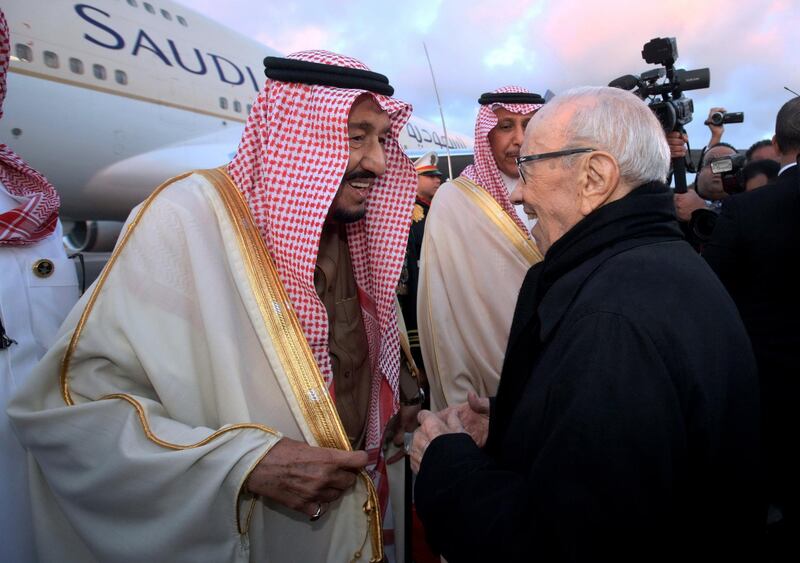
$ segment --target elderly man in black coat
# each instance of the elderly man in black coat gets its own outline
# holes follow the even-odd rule
[[[735,306],[714,273],[683,239],[676,222],[671,192],[663,183],[669,167],[669,150],[659,123],[643,102],[628,92],[606,88],[581,88],[559,95],[532,118],[518,162],[522,179],[512,197],[539,219],[532,232],[546,259],[530,269],[520,290],[497,397],[491,402],[471,397],[469,403],[434,414],[423,410],[410,453],[417,473],[416,505],[431,542],[450,563],[469,561],[695,561],[750,560],[764,516],[759,489],[759,405],[756,369],[749,340]]]

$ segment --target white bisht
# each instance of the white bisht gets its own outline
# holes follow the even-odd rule
[[[366,475],[313,524],[304,515],[246,494],[242,487],[250,471],[282,436],[330,447],[349,448],[333,404],[257,230],[249,219],[246,204],[222,171],[191,175],[165,186],[140,207],[103,274],[67,318],[58,339],[15,398],[8,411],[28,451],[38,555],[41,561],[93,562],[347,561],[360,554],[365,562],[377,551],[374,516],[375,493]]]
[[[430,385],[432,411],[436,411],[466,401],[470,390],[484,397],[496,394],[517,297],[524,277],[529,268],[542,258],[535,245],[503,208],[482,187],[462,176],[445,184],[438,191],[428,215],[422,252],[417,315],[421,346]]]

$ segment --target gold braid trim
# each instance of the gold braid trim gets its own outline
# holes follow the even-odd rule
[[[543,256],[536,245],[527,234],[522,231],[515,221],[511,219],[497,201],[484,189],[464,176],[460,176],[451,182],[483,211],[486,215],[510,241],[523,257],[532,265],[541,261]]]
[[[280,280],[276,268],[258,228],[254,223],[246,201],[224,168],[199,171],[216,188],[228,211],[240,245],[240,249],[253,293],[277,353],[304,418],[320,446],[348,451],[352,449],[336,409],[287,293]],[[374,484],[365,470],[360,475],[368,490],[368,497],[363,507],[368,520],[368,534],[371,538],[373,558],[369,561],[380,562],[384,559],[380,506]],[[362,556],[360,551],[353,555],[356,560]]]
[[[69,368],[79,340],[94,306],[111,270],[145,212],[160,193],[171,184],[190,176],[191,172],[173,178],[158,186],[145,201],[126,231],[100,275],[91,295],[75,329],[61,363],[60,382],[62,397],[68,406],[73,406],[74,402],[69,387]],[[160,439],[151,429],[145,410],[139,401],[127,394],[118,393],[104,396],[98,400],[119,399],[128,402],[135,410],[146,437],[155,444],[171,450],[185,450],[204,446],[220,436],[229,432],[245,429],[253,429],[277,436],[278,432],[264,425],[253,423],[242,423],[230,425],[214,432],[205,438],[193,444],[177,444]],[[237,529],[240,535],[247,533],[254,506],[254,500],[249,509],[246,525],[242,528],[237,507],[235,506]]]

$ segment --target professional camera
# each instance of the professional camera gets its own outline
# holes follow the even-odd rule
[[[722,112],[718,111],[712,113],[708,119],[703,124],[717,126],[732,123],[742,123],[744,120],[744,116],[743,112]]]
[[[662,65],[663,67],[642,73],[640,76],[626,75],[612,81],[609,86],[630,90],[645,101],[650,97],[649,106],[658,118],[666,132],[679,131],[692,120],[693,108],[693,101],[683,95],[683,91],[708,88],[710,84],[710,72],[708,68],[692,70],[675,69],[674,64],[678,57],[676,38],[654,38],[643,46],[642,57],[648,63]]]
[[[674,65],[678,57],[676,38],[655,38],[644,44],[641,55],[647,63],[663,66],[643,73],[639,76],[626,75],[612,81],[609,86],[629,90],[644,100],[649,100],[648,105],[659,120],[666,133],[674,131],[684,132],[683,127],[691,121],[694,109],[692,100],[683,95],[683,91],[707,88],[710,84],[710,72],[708,68],[692,70],[675,69]],[[686,193],[686,166],[683,158],[676,158],[672,160],[677,193]]]
[[[743,170],[745,163],[745,156],[737,154],[735,155],[717,158],[709,163],[712,173],[721,175],[722,182],[724,191],[730,195],[743,192],[745,191],[745,180]]]

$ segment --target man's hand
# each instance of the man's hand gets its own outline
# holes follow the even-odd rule
[[[262,496],[312,517],[320,510],[324,513],[327,504],[337,500],[344,492],[355,484],[358,472],[366,466],[368,459],[365,451],[348,451],[310,446],[304,443],[284,437],[274,446],[252,471],[246,482],[247,491]]]
[[[398,415],[398,423],[392,441],[395,446],[402,447],[404,444],[404,434],[406,433],[415,431],[418,426],[417,416],[421,409],[421,405],[412,405],[410,406],[401,406]]]
[[[695,210],[705,208],[707,203],[692,189],[688,189],[686,193],[678,193],[674,194],[674,200],[677,216],[680,221],[687,222],[690,220],[692,214]]]
[[[686,144],[688,140],[688,135],[675,131],[666,134],[667,141],[670,149],[670,158],[681,158],[685,157],[687,153],[686,148]]]
[[[479,447],[483,447],[488,437],[490,403],[488,398],[483,397],[479,397],[473,392],[469,392],[468,397],[468,402],[454,407],[457,410],[459,418],[464,428],[470,435]]]
[[[713,125],[710,121],[711,115],[716,112],[720,112],[725,113],[727,109],[719,107],[714,107],[709,110],[709,116],[704,123],[708,126],[711,132],[711,137],[707,146],[710,148],[721,141],[724,131],[724,125]]]
[[[466,432],[460,421],[458,414],[455,410],[450,410],[444,419],[440,418],[442,413],[435,414],[427,410],[422,410],[418,416],[418,420],[421,426],[415,431],[413,441],[410,449],[411,461],[411,468],[417,474],[424,454],[428,446],[433,439],[444,434]]]

